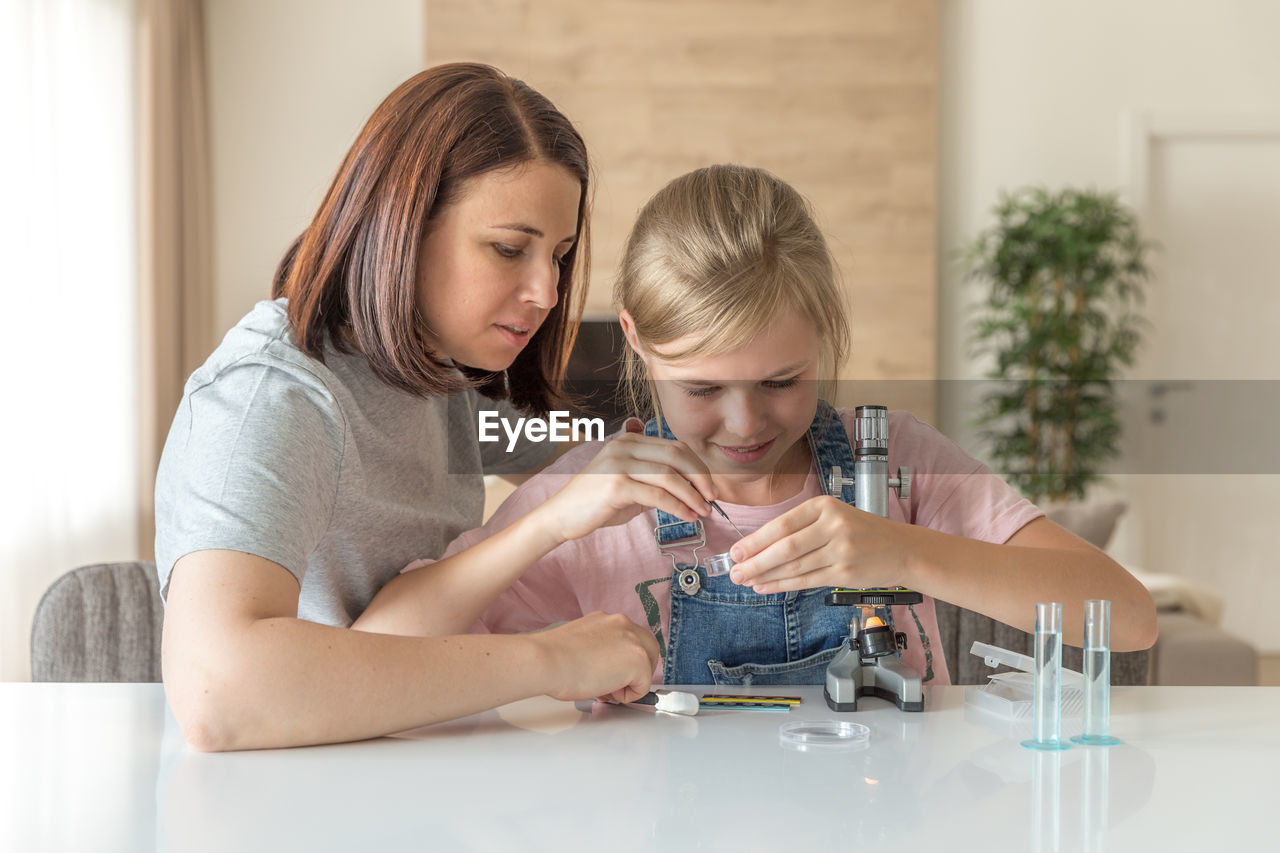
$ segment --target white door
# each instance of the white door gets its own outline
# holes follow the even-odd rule
[[[1125,455],[1114,481],[1131,506],[1117,557],[1144,570],[1173,573],[1219,588],[1225,600],[1224,626],[1267,652],[1280,652],[1280,456],[1276,425],[1280,423],[1280,116],[1247,119],[1149,120],[1139,124],[1133,140],[1133,202],[1141,217],[1145,236],[1159,241],[1144,313],[1152,324],[1132,375],[1139,381],[1125,384]]]

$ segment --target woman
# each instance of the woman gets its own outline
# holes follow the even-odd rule
[[[538,636],[402,638],[347,630],[382,585],[412,556],[436,550],[481,521],[484,473],[527,474],[549,462],[549,444],[479,445],[475,427],[479,408],[546,410],[555,404],[584,295],[588,254],[589,164],[581,136],[545,97],[487,65],[455,64],[431,68],[403,83],[376,109],[351,148],[312,222],[285,255],[274,281],[273,301],[258,304],[189,380],[165,448],[157,478],[157,564],[166,605],[162,664],[167,696],[189,742],[208,751],[350,740],[391,733],[544,693],[568,699],[645,693],[658,651],[651,635],[623,618],[594,614]]]

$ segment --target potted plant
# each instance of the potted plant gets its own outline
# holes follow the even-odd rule
[[[996,222],[963,250],[967,280],[980,282],[987,287],[985,302],[979,306],[970,343],[974,354],[994,356],[994,365],[985,375],[996,382],[982,394],[977,423],[998,469],[1032,501],[1082,499],[1089,485],[1101,479],[1101,465],[1117,454],[1120,429],[1114,383],[1123,367],[1131,366],[1144,323],[1136,313],[1149,272],[1145,257],[1153,245],[1141,238],[1135,216],[1111,193],[1066,189],[1055,193],[1038,187],[1003,195],[994,209]]]

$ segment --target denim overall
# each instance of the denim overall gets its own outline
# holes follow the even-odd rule
[[[670,585],[670,625],[665,649],[664,682],[670,684],[763,685],[824,683],[826,668],[848,634],[851,608],[825,605],[829,587],[761,595],[723,575],[708,576],[702,566],[678,563],[672,554],[674,568]],[[806,435],[824,494],[829,489],[826,474],[834,464],[853,472],[855,459],[847,433],[837,412],[826,402],[819,399],[817,413]],[[655,508],[658,523],[654,533],[660,550],[705,542],[701,521],[687,522]],[[665,422],[654,419],[646,423],[645,434],[675,440]],[[837,497],[853,505],[854,488],[845,485]],[[892,612],[886,607],[882,616],[892,628]]]

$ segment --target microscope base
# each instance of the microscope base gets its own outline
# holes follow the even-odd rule
[[[829,707],[838,712],[856,711],[858,698],[865,696],[875,696],[893,702],[901,711],[918,712],[923,710],[923,698],[920,675],[896,657],[886,656],[863,661],[847,642],[828,666],[824,691],[824,697]]]
[[[863,687],[858,690],[852,702],[838,702],[833,699],[828,689],[824,687],[824,697],[828,706],[833,710],[839,712],[849,712],[857,710],[857,698],[869,695],[884,699],[893,703],[902,711],[911,712],[918,712],[923,710],[923,701],[907,702],[899,695],[891,691],[875,687]]]

